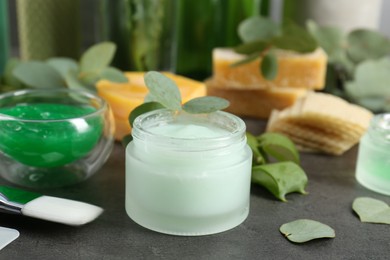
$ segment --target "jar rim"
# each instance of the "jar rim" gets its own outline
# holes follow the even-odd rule
[[[167,109],[159,109],[141,115],[134,120],[132,132],[134,140],[140,140],[154,145],[152,146],[169,146],[172,150],[201,151],[219,149],[239,143],[246,142],[246,138],[245,134],[246,126],[242,119],[232,114],[222,111],[218,111],[206,114],[191,114],[184,111],[174,111]],[[206,123],[211,126],[215,126],[227,130],[226,133],[216,137],[210,137],[188,138],[170,136],[162,134],[155,133],[149,130],[151,127],[155,127],[180,120],[180,118],[189,123],[191,119],[198,123],[201,122]]]
[[[91,92],[86,90],[66,89],[61,89],[57,88],[53,89],[47,88],[40,89],[25,89],[8,92],[0,95],[0,108],[1,106],[1,100],[14,97],[31,96],[31,97],[42,98],[52,97],[59,94],[67,95],[70,97],[73,95],[79,95],[79,97],[84,97],[93,100],[96,110],[85,114],[81,116],[65,118],[63,119],[25,119],[14,116],[4,114],[0,113],[0,119],[12,120],[29,123],[57,122],[66,121],[74,119],[85,119],[99,115],[106,110],[108,106],[106,101],[100,97]],[[77,102],[77,97],[73,99]],[[28,102],[25,103],[28,104]]]

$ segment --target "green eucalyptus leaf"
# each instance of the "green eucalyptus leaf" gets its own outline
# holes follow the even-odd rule
[[[89,88],[93,88],[94,86],[100,78],[100,75],[101,71],[90,71],[86,72],[79,72],[77,75],[78,80],[84,85],[88,87]]]
[[[116,49],[116,44],[109,42],[103,42],[98,44],[94,45],[85,51],[81,57],[80,62],[80,71],[82,72],[99,71],[103,69],[108,66],[111,62],[115,53]]]
[[[65,87],[65,82],[60,73],[55,69],[46,63],[38,61],[28,61],[20,64],[14,68],[13,72],[14,76],[24,84],[34,88],[50,88]]]
[[[209,96],[205,96],[201,97],[198,97],[190,100],[184,104],[182,108],[187,112],[190,113],[196,114],[205,113],[209,113],[224,109],[228,107],[230,103],[225,99],[219,97]]]
[[[65,78],[69,70],[78,70],[78,63],[72,59],[68,58],[51,58],[47,60],[46,59],[46,63],[53,67],[55,69],[60,73],[63,78]]]
[[[72,69],[68,71],[65,77],[66,85],[67,83],[68,88],[72,89],[81,90],[85,89],[96,90],[84,84],[79,79],[77,70]]]
[[[358,63],[368,59],[377,59],[385,56],[390,54],[390,43],[389,39],[385,37],[378,32],[372,30],[364,29],[357,29],[348,34],[347,40],[349,48],[347,50],[348,55],[354,62]]]
[[[278,61],[276,55],[272,52],[267,52],[269,53],[265,54],[260,65],[260,70],[265,79],[270,80],[272,80],[276,78],[278,71]]]
[[[124,136],[121,141],[123,147],[126,147],[133,139],[132,135],[131,134],[127,134],[129,135]]]
[[[297,164],[301,163],[300,162],[299,153],[294,143],[287,137],[281,134],[268,132],[261,135],[257,138],[259,145],[260,149],[264,151],[267,155],[271,156],[279,161],[291,161]]]
[[[113,67],[106,67],[108,68],[104,68],[100,73],[100,79],[105,79],[114,82],[123,83],[128,82],[128,78],[118,69]]]
[[[301,243],[320,238],[335,238],[335,233],[334,229],[327,225],[320,222],[308,219],[299,219],[297,220],[283,224],[279,229],[282,234],[289,240],[296,243]]]
[[[259,143],[257,138],[253,135],[248,132],[246,132],[247,143],[250,148],[251,148],[253,155],[253,164],[255,165],[264,164],[266,160],[265,159],[261,153],[259,147]]]
[[[353,99],[356,103],[360,104],[374,111],[379,110],[390,98],[390,88],[388,87],[390,80],[390,59],[386,57],[378,60],[368,60],[360,63],[356,68],[353,81],[347,81],[345,84],[345,90],[348,96]]]
[[[230,67],[237,67],[242,65],[245,64],[249,63],[255,60],[260,58],[260,53],[256,52],[256,53],[251,54],[246,57],[243,59],[238,61],[231,64]]]
[[[258,40],[256,41],[250,42],[242,44],[234,48],[234,51],[237,53],[250,55],[248,54],[259,53],[260,53],[270,47],[270,44],[267,42],[262,40]]]
[[[325,26],[320,27],[313,21],[309,20],[307,23],[307,27],[312,36],[314,37],[320,46],[324,49],[328,56],[329,62],[338,62],[346,57],[346,53],[345,49],[347,45],[347,41],[346,37],[344,33],[341,29],[337,27]]]
[[[239,24],[238,29],[238,34],[243,42],[249,42],[257,40],[266,40],[271,38],[277,35],[280,31],[280,26],[271,19],[260,16],[253,16],[246,19]]]
[[[359,197],[354,200],[352,206],[353,209],[359,217],[362,222],[377,223],[382,224],[390,224],[390,207],[383,201],[367,197]]]
[[[128,119],[129,119],[130,126],[133,127],[133,123],[134,121],[138,116],[148,112],[153,111],[159,109],[165,108],[161,103],[155,102],[146,102],[148,103],[144,103],[138,106],[134,109],[132,111],[130,114]]]
[[[281,36],[278,36],[272,39],[271,42],[275,47],[282,49],[296,51],[302,53],[313,52],[318,46],[317,42],[311,34],[303,28],[297,25],[292,22],[286,22],[283,26],[283,32]]]
[[[181,104],[181,95],[179,90],[175,82],[171,79],[161,73],[152,71],[146,73],[144,77],[146,85],[153,97],[160,103],[165,107],[169,109],[178,111],[182,109]]]
[[[305,189],[308,180],[306,175],[300,166],[290,161],[280,162],[261,165],[253,166],[252,169],[252,182],[256,183],[261,185],[271,192],[275,197],[282,201],[286,201],[285,195],[292,192],[298,192],[302,194],[306,194]]]

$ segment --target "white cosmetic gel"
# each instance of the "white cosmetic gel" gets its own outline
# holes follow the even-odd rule
[[[221,112],[197,115],[182,112],[178,114],[167,110],[158,110],[143,115],[137,118],[133,126],[133,140],[126,149],[126,210],[131,219],[144,227],[163,233],[179,235],[203,235],[217,233],[233,228],[245,220],[249,212],[249,202],[252,156],[251,149],[246,145],[245,124],[241,119],[229,113]]]

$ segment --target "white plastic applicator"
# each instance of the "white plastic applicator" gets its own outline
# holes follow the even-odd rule
[[[82,225],[92,221],[98,217],[103,211],[103,209],[94,205],[78,201],[43,195],[3,186],[0,186],[0,211],[9,213],[13,213],[54,222],[56,222],[74,226]]]

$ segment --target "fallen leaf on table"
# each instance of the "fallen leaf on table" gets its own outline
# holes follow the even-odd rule
[[[389,205],[384,202],[383,201],[367,197],[359,197],[354,200],[352,207],[359,217],[361,222],[365,222],[385,224],[390,224],[390,209]]]
[[[279,230],[289,240],[296,243],[301,243],[320,238],[335,238],[335,232],[332,228],[327,225],[320,222],[308,219],[299,219],[282,225]]]

